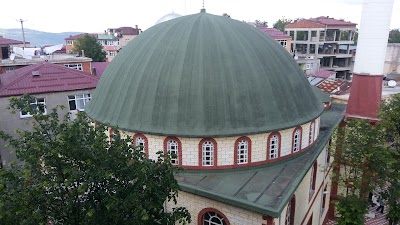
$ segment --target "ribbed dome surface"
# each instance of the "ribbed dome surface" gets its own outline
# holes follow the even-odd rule
[[[153,26],[134,39],[114,58],[105,71],[90,102],[85,110],[90,117],[99,122],[128,131],[185,137],[201,137],[234,136],[268,132],[293,127],[317,118],[323,112],[323,107],[316,97],[303,73],[287,51],[274,40],[245,23],[224,17],[203,13],[181,17]]]

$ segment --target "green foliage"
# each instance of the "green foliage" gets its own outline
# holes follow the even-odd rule
[[[284,32],[284,30],[285,26],[293,22],[293,20],[291,19],[287,19],[283,17],[282,18],[276,21],[273,25],[273,27],[283,32]]]
[[[336,139],[336,151],[334,167],[341,169],[333,171],[333,180],[338,182],[340,189],[339,200],[337,204],[339,215],[340,224],[363,224],[364,217],[367,207],[366,201],[368,197],[369,192],[375,190],[377,186],[383,185],[384,180],[379,178],[383,177],[387,171],[387,164],[389,157],[384,145],[383,138],[383,133],[379,126],[375,126],[366,120],[352,120],[347,122],[346,126],[339,129]]]
[[[352,196],[340,197],[337,206],[337,211],[340,216],[337,221],[339,225],[364,225],[364,215],[366,212],[367,202],[359,199],[358,197],[354,196],[350,195]]]
[[[95,62],[102,62],[106,60],[106,52],[102,50],[102,45],[97,42],[96,38],[88,34],[86,34],[83,36],[78,38],[74,41],[73,48],[73,52],[81,54],[83,49],[85,57],[90,57]]]
[[[392,29],[391,31],[390,29],[388,43],[400,43],[400,30],[398,29]]]
[[[24,109],[33,115],[32,127],[31,131],[18,131],[18,137],[14,138],[2,132],[0,135],[15,149],[18,160],[24,161],[24,164],[14,164],[8,169],[0,169],[0,224],[46,224],[51,220],[53,224],[74,225],[95,225],[124,224],[146,225],[160,224],[171,225],[178,221],[182,224],[190,223],[190,216],[186,208],[178,207],[167,212],[164,208],[165,201],[176,202],[179,188],[173,174],[178,171],[171,163],[170,158],[159,152],[157,161],[148,159],[142,149],[133,147],[131,137],[122,138],[121,133],[115,130],[112,143],[107,142],[106,127],[102,126],[92,126],[89,118],[80,112],[76,120],[70,121],[68,115],[60,120],[56,108],[46,115],[39,114],[36,108],[32,108],[27,105],[31,97],[25,96],[11,99],[10,108],[14,110]]]
[[[267,21],[255,20],[254,22],[256,26],[263,26],[267,27],[268,26],[268,22]]]
[[[383,194],[383,195],[387,201],[388,209],[388,213],[387,217],[391,219],[400,221],[400,153],[400,94],[392,96],[387,102],[383,102],[380,113],[380,118],[381,120],[379,124],[384,132],[386,138],[388,151],[390,155],[389,159],[390,159],[387,163],[388,168],[388,172],[386,173],[384,178],[387,183],[388,187]]]

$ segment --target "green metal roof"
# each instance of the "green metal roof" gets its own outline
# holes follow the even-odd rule
[[[324,109],[314,94],[304,74],[288,52],[277,42],[248,24],[225,17],[202,13],[181,17],[153,26],[128,43],[111,62],[103,74],[92,99],[85,110],[90,117],[96,121],[128,131],[185,137],[209,137],[246,135],[284,129],[305,123],[318,117]]]
[[[310,85],[314,92],[314,93],[320,101],[320,102],[325,103],[329,102],[331,101],[331,97],[326,93],[317,87],[313,85]]]
[[[319,135],[314,145],[305,152],[287,160],[265,165],[248,168],[208,171],[202,171],[188,170],[181,172],[175,176],[182,190],[191,193],[243,208],[256,212],[278,218],[311,167],[328,142],[336,125],[338,125],[343,118],[343,114],[345,109],[345,105],[334,103],[330,109],[324,112],[321,116],[321,125]]]

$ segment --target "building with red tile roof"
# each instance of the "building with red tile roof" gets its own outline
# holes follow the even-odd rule
[[[278,42],[290,52],[291,50],[291,43],[292,39],[291,36],[290,36],[279,30],[275,28],[269,28],[265,26],[256,26],[256,28],[265,34],[273,38]]]
[[[23,45],[23,41],[16,40],[5,38],[2,36],[0,36],[0,60],[9,58],[9,57],[11,53],[11,49],[14,47],[22,47]],[[26,44],[29,44],[29,42],[26,42]]]
[[[86,104],[91,98],[92,93],[97,85],[99,78],[88,73],[68,68],[64,66],[48,63],[41,63],[28,66],[0,75],[0,130],[14,136],[16,129],[29,129],[29,125],[27,125],[26,120],[31,120],[31,116],[27,113],[19,112],[12,114],[5,108],[9,105],[9,98],[13,96],[20,96],[24,94],[29,94],[35,97],[36,101],[31,105],[44,105],[44,114],[59,105],[66,106],[62,109],[57,110],[61,116],[71,113],[72,120],[77,112],[83,110]],[[7,167],[10,162],[16,160],[15,155],[11,153],[12,149],[4,147],[4,142],[0,141],[0,151],[1,165]]]
[[[314,57],[320,59],[320,69],[336,72],[336,78],[351,79],[353,65],[354,49],[353,47],[357,24],[339,19],[321,16],[321,17],[306,19],[300,19],[296,20],[292,23],[285,26],[285,32],[293,38],[292,43],[292,48],[296,57],[305,58]]]

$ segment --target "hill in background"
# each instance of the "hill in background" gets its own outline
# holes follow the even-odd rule
[[[74,35],[82,33],[83,32],[71,32],[55,33],[45,32],[34,30],[28,29],[24,29],[25,33],[25,39],[26,41],[31,43],[31,46],[38,46],[36,47],[47,45],[53,45],[66,43],[64,39],[70,36],[70,35]],[[22,32],[21,29],[16,28],[8,29],[1,29],[0,27],[0,36],[2,36],[5,38],[17,40],[23,40],[22,36]]]

